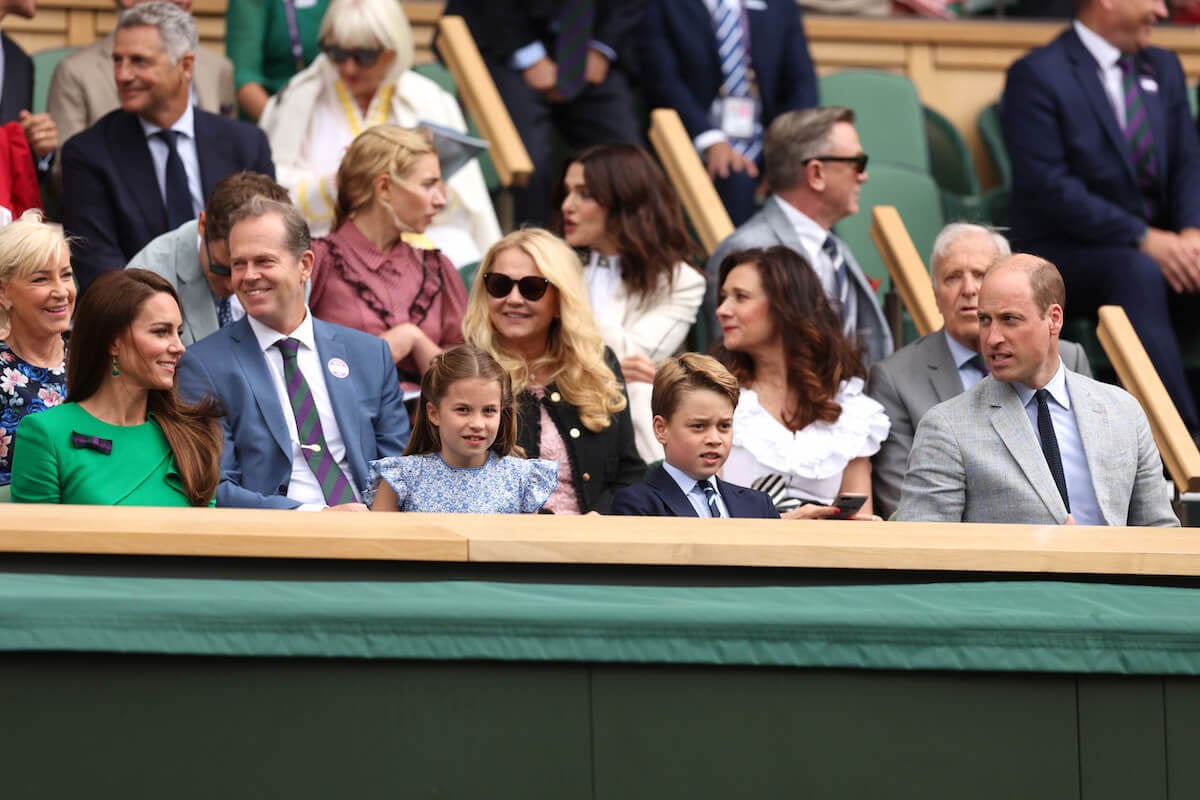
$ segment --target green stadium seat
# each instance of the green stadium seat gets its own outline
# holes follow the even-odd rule
[[[927,143],[926,126],[921,104],[914,85],[907,77],[879,70],[844,70],[820,78],[820,96],[822,105],[853,108],[856,117],[855,126],[872,165],[880,161],[902,164],[925,173],[930,171],[929,147]]]
[[[76,50],[76,47],[62,47],[48,49],[36,52],[31,55],[34,71],[34,86],[31,112],[36,113],[46,112],[51,79],[55,68],[62,59]]]

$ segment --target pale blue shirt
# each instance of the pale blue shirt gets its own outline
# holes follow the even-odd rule
[[[1107,97],[1114,110],[1118,124],[1122,129],[1125,124],[1125,102],[1122,72],[1118,64],[1122,54],[1118,48],[1077,20],[1073,20],[1073,28],[1085,48],[1098,64],[1098,76]]]
[[[823,244],[831,232],[775,194],[768,202],[776,202],[784,213],[804,248],[801,253],[811,266],[821,283],[826,296],[835,307],[842,305],[838,293],[834,262],[823,249]],[[845,333],[857,335],[857,298],[852,285],[847,290],[847,298],[839,313]],[[839,244],[839,249],[842,259],[848,259],[845,247]],[[847,260],[847,282],[852,283],[853,279],[849,274],[849,264]]]
[[[700,518],[708,518],[712,516],[703,489],[697,486],[698,482],[696,478],[690,476],[667,462],[663,461],[661,466],[666,472],[677,484]],[[721,516],[726,518],[730,516],[715,479],[709,479],[716,491],[717,503]]]
[[[960,343],[947,333],[945,337],[953,360],[956,366],[964,391],[968,391],[981,381],[985,375],[969,362],[979,353]]]
[[[194,130],[194,107],[189,103],[185,112],[170,128],[180,134],[176,139],[176,147],[187,175],[189,192],[192,202],[193,214],[197,215],[204,207],[205,200],[201,182],[197,148]],[[146,136],[154,167],[156,180],[164,203],[166,205],[165,172],[169,150],[166,143],[159,137],[154,134],[163,129],[139,116],[139,121]]]
[[[1060,359],[1057,371],[1049,383],[1044,387],[1051,395],[1048,403],[1063,466],[1071,508],[1071,513],[1078,525],[1107,525],[1100,509],[1084,447],[1078,428],[1066,383],[1066,370]],[[1037,421],[1038,406],[1034,397],[1035,389],[1018,382],[1013,382],[1013,387],[1023,403],[1034,432],[1040,444]]]

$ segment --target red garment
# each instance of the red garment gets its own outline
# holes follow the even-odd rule
[[[464,342],[461,326],[466,307],[466,289],[454,265],[438,251],[418,250],[401,241],[387,254],[380,253],[352,222],[346,222],[334,232],[313,242],[315,256],[309,305],[315,318],[360,330],[378,336],[399,324],[412,321],[434,342],[444,348]],[[419,382],[420,374],[411,355],[397,365],[404,379]]]
[[[32,154],[23,130],[19,122],[14,121],[0,126],[0,204],[9,209],[15,219],[30,208],[42,208],[42,202],[37,174]]]

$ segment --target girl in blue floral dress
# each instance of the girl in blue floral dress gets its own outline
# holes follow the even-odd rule
[[[549,460],[525,458],[516,443],[516,414],[509,375],[488,353],[465,344],[436,355],[422,379],[421,394],[412,436],[404,455],[371,461],[367,502],[373,511],[398,511],[472,513],[532,513],[539,510],[557,486],[558,463]]]

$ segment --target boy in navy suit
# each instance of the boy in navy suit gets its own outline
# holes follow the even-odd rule
[[[709,356],[689,353],[664,361],[656,371],[651,400],[655,436],[664,448],[665,458],[661,465],[642,482],[620,489],[615,494],[611,514],[618,515],[764,518],[780,518],[768,494],[728,483],[715,476],[728,457],[732,441],[733,414],[740,394],[737,381],[724,366]]]

